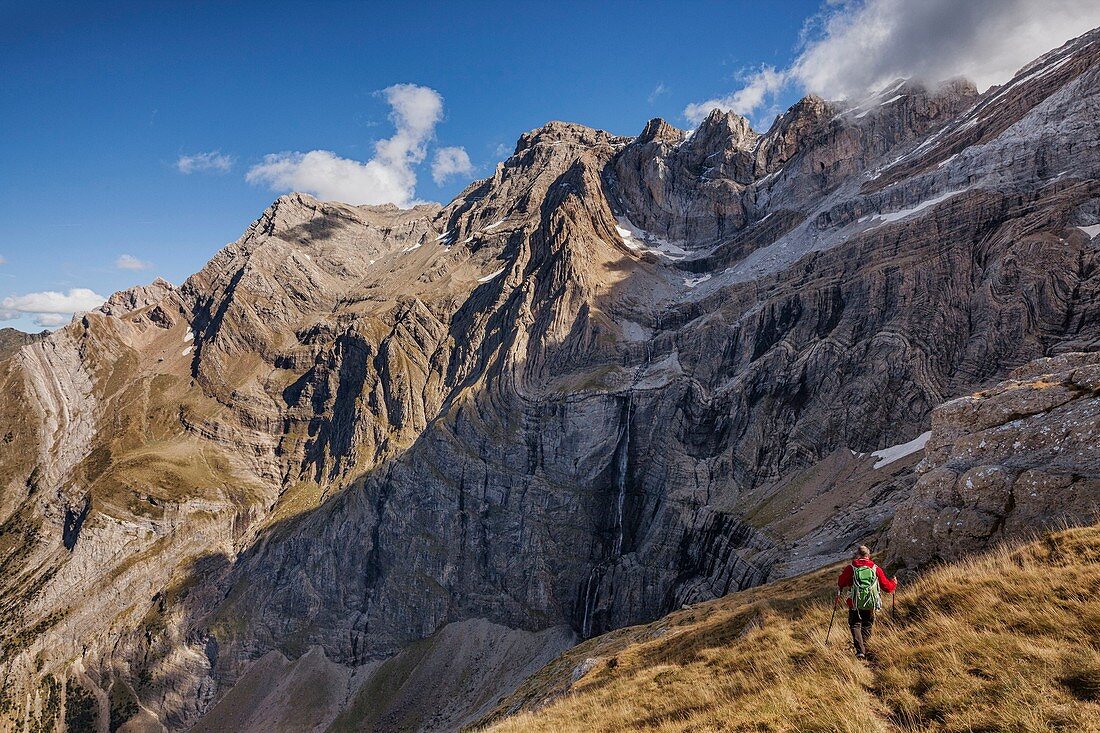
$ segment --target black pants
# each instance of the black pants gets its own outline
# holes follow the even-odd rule
[[[874,609],[864,610],[850,609],[848,613],[848,621],[855,650],[858,655],[866,655],[869,642],[875,618],[875,613]]]

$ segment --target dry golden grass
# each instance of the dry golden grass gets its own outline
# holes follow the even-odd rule
[[[492,733],[610,731],[968,731],[1100,731],[1100,526],[1063,530],[1036,542],[934,570],[898,594],[896,615],[883,614],[874,631],[875,663],[866,665],[852,658],[845,620],[839,611],[828,648],[822,644],[830,612],[832,568],[737,594],[670,615],[654,624],[626,629],[588,641],[567,653],[502,704],[503,711],[523,702],[526,710],[487,727]],[[586,659],[596,659],[595,667],[564,692],[572,671]]]

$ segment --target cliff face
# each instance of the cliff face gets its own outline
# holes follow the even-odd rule
[[[834,560],[889,524],[891,548],[913,538],[958,552],[1052,515],[1063,492],[1085,507],[1096,483],[1051,478],[1044,502],[1017,509],[984,497],[963,541],[945,541],[934,518],[970,505],[941,488],[986,459],[954,457],[971,425],[944,401],[987,388],[1035,358],[1055,358],[1059,375],[1100,344],[1100,252],[1088,233],[1099,220],[1100,37],[1093,33],[1049,54],[1004,86],[980,96],[961,81],[931,91],[904,81],[859,104],[803,99],[762,136],[737,116],[715,112],[690,136],[657,119],[635,139],[557,122],[521,136],[515,154],[445,207],[352,207],[295,194],[278,199],[247,232],[178,288],[162,282],[114,296],[105,306],[1,363],[0,593],[4,682],[0,713],[13,721],[131,721],[131,729],[451,729],[485,712],[529,673],[575,640]],[[932,422],[931,452],[917,475],[918,454],[891,448],[922,435]],[[932,556],[906,548],[898,554],[917,564]]]

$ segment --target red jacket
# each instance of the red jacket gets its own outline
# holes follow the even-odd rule
[[[853,566],[862,567],[871,567],[875,569],[878,578],[879,584],[883,592],[892,593],[896,590],[896,583],[887,578],[883,570],[879,567],[870,559],[866,559],[860,558],[855,560],[843,569],[837,581],[838,588],[842,589],[851,587],[853,579]],[[850,596],[847,600],[847,608],[853,608],[853,604]]]

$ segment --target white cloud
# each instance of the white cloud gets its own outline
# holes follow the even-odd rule
[[[24,314],[14,310],[0,309],[0,321],[7,321],[14,320],[23,316]]]
[[[34,319],[35,324],[42,327],[55,327],[63,325],[67,323],[71,320],[71,316],[56,314],[45,313],[37,315]]]
[[[694,124],[698,125],[712,109],[732,110],[744,115],[750,114],[758,109],[768,97],[781,91],[788,81],[789,72],[777,70],[772,66],[765,65],[748,77],[748,83],[740,89],[726,96],[706,100],[702,102],[689,104],[684,111],[684,116]]]
[[[323,199],[333,199],[355,204],[393,203],[404,208],[414,203],[417,178],[413,167],[425,160],[428,142],[433,138],[436,125],[442,117],[443,99],[436,90],[411,84],[397,84],[381,91],[391,107],[390,118],[395,127],[394,136],[375,143],[375,156],[365,162],[341,158],[331,151],[289,152],[266,155],[263,162],[249,169],[245,179],[254,184],[265,184],[274,191],[300,190],[313,194]]]
[[[431,167],[432,178],[437,185],[442,185],[450,176],[469,176],[473,174],[474,168],[468,155],[463,147],[443,147],[436,151]]]
[[[106,298],[87,288],[72,288],[66,294],[55,291],[32,292],[24,295],[10,296],[0,301],[0,307],[6,312],[41,314],[65,314],[70,315],[76,312],[88,311],[98,307],[104,303]]]
[[[401,206],[407,205],[415,192],[415,175],[404,167],[390,167],[374,158],[366,163],[340,157],[331,151],[315,150],[307,153],[289,152],[266,155],[262,162],[250,169],[246,176],[247,181],[254,184],[265,184],[273,191],[304,191],[328,200],[339,200],[354,204],[377,204],[391,201]]]
[[[713,106],[748,115],[773,102],[778,94],[787,88],[816,93],[828,99],[856,99],[900,77],[914,77],[931,83],[960,75],[970,79],[981,89],[1007,81],[1021,67],[1050,50],[1100,24],[1100,4],[1092,0],[920,0],[828,0],[822,12],[807,23],[797,57],[788,68],[779,70],[766,66],[750,76],[746,84],[734,93],[687,106],[683,115],[694,122],[702,118]]]
[[[663,82],[659,82],[650,94],[648,95],[647,100],[649,104],[654,104],[659,97],[667,93],[668,89]]]
[[[115,265],[118,269],[131,270],[136,271],[150,269],[153,265],[149,262],[141,260],[128,254],[122,254],[115,260]]]
[[[178,171],[184,174],[196,172],[227,172],[232,168],[234,161],[233,156],[221,154],[218,150],[190,155],[180,155],[176,164]]]

